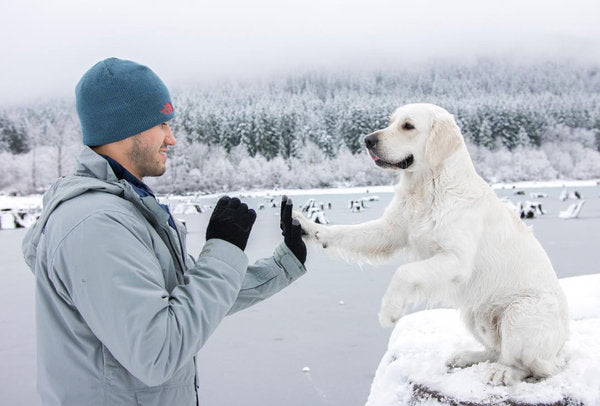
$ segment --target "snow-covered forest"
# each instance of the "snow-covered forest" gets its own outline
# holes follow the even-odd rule
[[[178,115],[172,124],[178,143],[170,152],[167,175],[147,182],[159,193],[207,192],[265,188],[307,188],[391,184],[394,174],[377,168],[363,151],[362,140],[365,135],[387,125],[388,117],[397,106],[411,102],[426,102],[438,104],[454,114],[467,141],[478,171],[489,182],[528,180],[600,178],[600,67],[551,62],[519,64],[490,60],[481,60],[469,65],[433,63],[416,67],[356,73],[309,73],[279,78],[232,82],[172,89],[174,104]],[[0,109],[0,191],[23,194],[43,191],[59,176],[71,173],[81,145],[78,122],[72,100],[52,100]]]

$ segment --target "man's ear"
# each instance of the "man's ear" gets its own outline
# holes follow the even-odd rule
[[[429,165],[433,168],[437,167],[443,163],[447,158],[460,148],[462,141],[462,136],[453,116],[447,113],[444,113],[435,117],[433,121],[429,137],[426,144],[425,151],[425,158]]]

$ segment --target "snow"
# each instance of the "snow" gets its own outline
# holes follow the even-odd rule
[[[571,322],[570,336],[563,349],[562,354],[566,361],[564,369],[556,375],[538,382],[523,382],[512,387],[493,387],[486,383],[489,363],[482,363],[468,368],[448,370],[444,363],[454,352],[466,349],[481,350],[482,348],[466,330],[455,309],[427,310],[411,314],[401,319],[395,327],[390,339],[387,351],[381,361],[371,388],[367,406],[381,406],[393,404],[408,404],[414,391],[412,382],[456,400],[481,403],[508,401],[528,403],[555,403],[566,397],[582,402],[586,405],[596,405],[600,403],[600,274],[561,279],[561,284],[568,298]],[[439,404],[436,400],[429,399],[427,404]]]
[[[600,179],[578,180],[562,180],[557,180],[535,181],[526,181],[510,183],[506,183],[502,182],[498,183],[495,183],[491,186],[495,189],[526,188],[538,188],[571,187],[589,187],[593,186],[600,185]]]
[[[255,190],[249,191],[241,190],[229,192],[228,194],[243,197],[259,198],[257,197],[269,198],[278,197],[282,195],[293,196],[321,196],[345,194],[368,194],[359,198],[368,201],[377,201],[381,198],[375,195],[371,197],[370,193],[393,193],[394,185],[385,185],[383,186],[368,186],[310,189],[274,189]],[[591,187],[600,185],[600,179],[578,180],[559,180],[535,181],[528,181],[508,183],[496,183],[490,185],[494,190],[510,189],[549,188],[562,188]],[[35,209],[42,207],[42,195],[37,194],[24,196],[8,196],[0,193],[0,210],[9,208],[14,209]],[[167,195],[162,197],[163,200],[173,201],[190,204],[194,198],[200,197],[203,199],[213,199],[223,195],[225,193],[215,193],[215,194],[179,196],[175,195]]]
[[[8,196],[0,194],[0,210],[13,209],[34,209],[42,207],[42,195],[16,196]]]

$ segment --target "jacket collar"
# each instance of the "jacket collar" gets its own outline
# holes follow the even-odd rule
[[[119,178],[115,174],[108,161],[88,147],[85,145],[77,159],[76,175],[83,176],[92,177],[109,182],[118,182]]]

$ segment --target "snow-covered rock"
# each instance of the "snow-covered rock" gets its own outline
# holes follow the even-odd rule
[[[411,314],[401,319],[392,333],[387,350],[378,367],[366,406],[416,405],[520,405],[557,405],[600,405],[600,274],[562,279],[561,283],[569,300],[570,319],[570,335],[562,353],[566,361],[565,368],[556,375],[538,382],[523,382],[512,387],[496,387],[486,384],[489,362],[462,369],[449,369],[444,362],[455,352],[464,349],[483,349],[465,329],[456,310],[450,309],[427,310]]]
[[[585,202],[585,200],[580,200],[580,201],[569,206],[566,210],[562,211],[559,212],[559,217],[565,219],[573,219],[578,217],[582,207]]]
[[[315,207],[313,207],[308,209],[307,215],[308,219],[316,223],[321,224],[329,224],[329,220],[326,217],[323,211]]]

